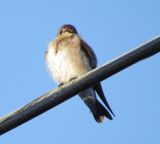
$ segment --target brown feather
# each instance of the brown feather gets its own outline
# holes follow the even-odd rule
[[[81,48],[82,50],[88,58],[89,59],[89,63],[90,63],[92,69],[97,67],[97,59],[95,54],[92,49],[85,41],[81,39]]]

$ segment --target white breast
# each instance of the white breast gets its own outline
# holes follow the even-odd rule
[[[81,52],[80,46],[75,46],[77,47],[71,47],[73,48],[67,47],[61,47],[57,53],[54,52],[54,48],[53,47],[49,47],[48,50],[47,57],[46,55],[46,60],[48,68],[49,71],[54,80],[59,83],[66,83],[70,81],[70,79],[75,78],[73,77],[78,77],[82,75],[90,70],[91,70],[88,59],[82,51]]]

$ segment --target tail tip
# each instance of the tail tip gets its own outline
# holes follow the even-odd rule
[[[104,119],[104,116],[102,115],[98,116],[96,119],[97,123],[102,123]]]

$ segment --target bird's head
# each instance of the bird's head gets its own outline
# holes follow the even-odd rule
[[[57,35],[59,36],[64,35],[78,34],[76,28],[74,26],[69,24],[64,24],[66,25],[61,26],[59,30]]]

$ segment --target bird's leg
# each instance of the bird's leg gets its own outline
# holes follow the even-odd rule
[[[59,82],[58,87],[62,87],[64,84],[65,83],[60,83]]]
[[[61,87],[65,85],[66,84],[68,83],[62,83],[64,82],[60,83],[59,82],[58,87]],[[78,77],[74,77],[70,79],[69,82],[75,81],[74,80]]]
[[[75,80],[76,79],[78,78],[76,77],[74,77],[70,79],[69,82],[71,82]]]

